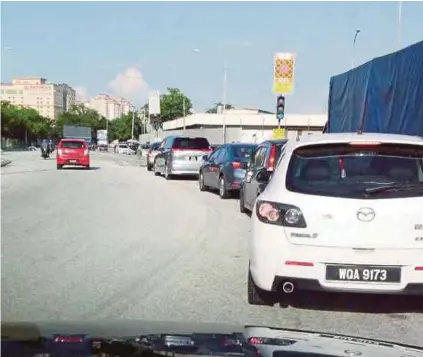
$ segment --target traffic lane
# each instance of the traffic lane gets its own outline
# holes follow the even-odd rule
[[[248,217],[239,213],[238,199],[221,200],[217,194],[199,191],[196,180],[187,179],[167,181],[160,177],[156,179],[197,200],[197,207],[209,206],[207,225],[203,232],[205,239],[188,261],[175,261],[173,266],[174,270],[171,275],[153,277],[150,286],[166,286],[166,300],[162,289],[154,288],[151,297],[142,300],[142,290],[134,291],[132,295],[118,302],[112,317],[161,319],[165,320],[170,318],[178,320],[189,319],[195,321],[224,321],[236,323],[252,323],[357,335],[368,338],[378,338],[413,344],[422,345],[420,327],[423,322],[423,315],[418,312],[417,305],[421,306],[421,298],[378,296],[371,296],[359,294],[300,294],[291,302],[296,306],[287,308],[256,306],[248,305],[246,299],[248,258],[246,248],[246,238],[250,231],[250,221]],[[164,308],[163,300],[169,301]]]
[[[185,257],[202,237],[194,233],[202,230],[206,222],[207,208],[192,210],[193,202],[165,184],[160,185],[153,176],[143,180],[140,168],[132,166],[121,166],[105,157],[93,156],[93,166],[98,166],[99,170],[55,170],[55,163],[51,162],[51,170],[38,173],[43,185],[34,184],[39,181],[19,180],[7,182],[13,188],[6,191],[3,199],[7,203],[2,213],[2,319],[16,320],[97,318],[105,312],[111,313],[109,306],[126,295],[131,295],[134,288],[148,292],[147,284],[154,275],[166,269],[170,270],[174,261]],[[40,168],[48,162],[37,161]],[[22,182],[29,186],[23,191]]]
[[[151,212],[137,218],[137,222],[147,222],[138,240],[127,233],[123,234],[124,247],[118,245],[112,229],[102,231],[108,242],[108,247],[102,247],[96,232],[89,242],[92,258],[88,263],[81,253],[75,255],[74,260],[78,265],[65,264],[64,277],[74,282],[72,288],[59,281],[53,281],[37,289],[38,297],[27,298],[26,304],[42,299],[51,301],[44,310],[40,310],[40,304],[35,305],[38,310],[28,309],[24,315],[65,319],[84,319],[119,318],[166,320],[218,321],[267,324],[293,328],[314,329],[337,333],[349,333],[370,338],[382,338],[421,345],[418,327],[423,322],[420,314],[369,314],[350,312],[317,311],[293,308],[286,309],[250,306],[246,302],[246,277],[248,262],[246,251],[246,237],[249,232],[249,217],[238,213],[238,200],[220,200],[216,194],[199,192],[195,181],[183,180],[167,181],[137,166],[120,166],[118,162],[103,156],[96,159],[99,165],[97,184],[103,187],[118,183],[132,188],[132,198],[145,196]],[[179,230],[169,223],[182,220]],[[161,214],[172,218],[165,221],[157,219]],[[379,306],[383,297],[372,301],[375,306]],[[16,317],[22,305],[14,307]],[[62,261],[66,261],[66,254],[60,251]],[[53,308],[59,301],[61,309]],[[105,220],[111,220],[110,215],[106,213]],[[156,201],[150,199],[154,192]],[[127,221],[117,220],[120,225]],[[127,189],[119,195],[126,195]],[[148,230],[156,233],[145,234]]]

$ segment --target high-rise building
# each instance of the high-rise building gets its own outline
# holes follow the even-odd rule
[[[91,108],[97,111],[101,115],[105,117],[106,119],[111,120],[121,117],[123,114],[127,114],[132,108],[132,104],[124,98],[118,97],[113,97],[107,94],[101,93],[103,94],[99,94],[90,100],[86,105]]]
[[[49,118],[52,120],[56,120],[59,114],[68,111],[71,106],[75,104],[75,98],[76,94],[73,88],[66,84],[60,84],[48,83],[46,79],[41,77],[24,77],[20,78],[14,78],[11,83],[1,83],[1,101],[8,101],[12,104],[32,108],[38,111],[41,115]]]

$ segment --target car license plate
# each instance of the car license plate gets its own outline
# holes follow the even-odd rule
[[[196,156],[192,156],[188,158],[190,159],[188,160],[193,161],[197,161],[197,157]]]
[[[69,160],[70,163],[76,163],[78,161],[76,160]]]
[[[343,265],[326,265],[326,279],[327,281],[370,282],[397,283],[401,282],[401,269],[397,267],[369,266]]]

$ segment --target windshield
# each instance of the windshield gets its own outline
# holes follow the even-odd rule
[[[290,161],[286,181],[286,186],[290,191],[314,195],[350,198],[373,198],[423,197],[423,190],[386,190],[382,194],[369,196],[368,192],[376,188],[392,185],[409,187],[419,185],[423,188],[423,146],[399,145],[386,144],[369,146],[355,146],[347,144],[335,144],[331,145],[309,146],[298,148],[293,154]]]
[[[423,142],[423,1],[317,1],[308,4],[290,1],[175,1],[17,1],[5,0],[1,7],[0,89],[1,321],[70,321],[86,323],[97,327],[107,335],[110,321],[121,321],[123,336],[130,321],[177,321],[252,324],[356,335],[423,345],[423,196],[420,146]],[[414,143],[413,151],[402,146],[352,147],[342,141],[375,140]],[[336,146],[294,150],[305,144],[337,142]],[[320,159],[323,169],[309,162]],[[145,328],[141,334],[161,331]]]
[[[63,148],[67,148],[80,149],[85,147],[84,143],[79,141],[64,141],[59,145]]]
[[[173,148],[178,149],[206,149],[210,148],[210,144],[206,138],[188,138],[183,137],[179,138],[174,138]]]
[[[238,146],[233,146],[231,150],[234,158],[235,160],[248,161],[249,161],[250,158],[256,147],[255,145],[250,145],[240,146],[236,145]]]

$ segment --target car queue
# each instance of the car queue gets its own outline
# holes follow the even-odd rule
[[[178,176],[191,175],[198,176],[199,191],[217,191],[223,200],[239,192],[239,209],[241,213],[251,213],[252,232],[248,239],[249,264],[247,268],[247,298],[251,305],[271,305],[278,301],[288,301],[298,291],[314,291],[423,296],[423,139],[411,136],[387,134],[342,133],[306,136],[290,140],[269,140],[260,144],[228,143],[212,149],[207,139],[181,136],[170,136],[151,147],[147,154],[147,170],[170,180]]]

